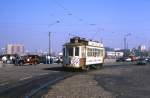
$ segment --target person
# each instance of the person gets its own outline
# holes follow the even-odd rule
[[[15,65],[19,65],[20,59],[18,55],[15,59]]]
[[[14,61],[15,57],[14,56],[10,56],[10,63],[13,64],[14,64]]]
[[[60,58],[58,58],[57,63],[60,64],[61,62]]]
[[[50,64],[54,63],[53,62],[53,58],[51,56],[50,58]]]
[[[51,57],[50,56],[46,56],[46,60],[47,64],[50,64],[50,59]]]
[[[18,62],[21,67],[24,63],[23,57],[19,57],[19,62]]]

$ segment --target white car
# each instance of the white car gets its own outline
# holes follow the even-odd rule
[[[128,57],[124,59],[126,60],[124,61],[130,62],[131,60],[132,59]]]

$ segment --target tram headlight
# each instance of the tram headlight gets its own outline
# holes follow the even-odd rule
[[[30,60],[28,57],[27,61],[29,62]]]

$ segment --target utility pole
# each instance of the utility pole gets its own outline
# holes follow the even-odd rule
[[[124,50],[126,50],[126,45],[127,41],[126,36],[124,36]]]
[[[51,32],[49,32],[49,55],[51,55]]]
[[[128,33],[124,35],[124,54],[126,57],[127,53],[128,46],[127,37],[132,35],[131,34],[131,33]]]
[[[124,56],[126,56],[126,36],[124,36]]]

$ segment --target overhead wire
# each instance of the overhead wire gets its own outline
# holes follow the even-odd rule
[[[84,20],[84,19],[77,16],[73,14],[70,10],[65,7],[59,2],[57,0],[53,0],[55,3],[56,4],[65,11],[65,12],[68,16],[72,16],[74,18],[78,21],[86,24],[89,26],[96,26],[96,24],[92,23],[90,23]],[[72,35],[74,35],[73,33]],[[70,34],[69,33],[69,35],[70,35]],[[95,35],[95,34],[94,33],[94,35]]]

